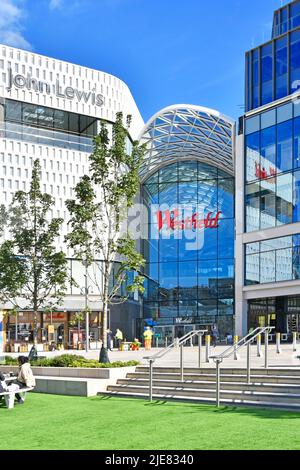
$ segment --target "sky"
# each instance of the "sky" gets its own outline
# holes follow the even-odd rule
[[[244,55],[246,51],[269,39],[271,34],[273,11],[288,2],[280,0],[88,0],[0,0],[0,42],[48,56],[104,71],[114,75],[126,82],[130,89],[145,121],[161,109],[171,104],[194,104],[216,109],[227,115],[236,119],[243,113],[244,93]]]

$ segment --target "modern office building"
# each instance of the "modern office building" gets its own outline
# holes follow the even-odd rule
[[[104,120],[110,128],[118,111],[132,115],[131,138],[136,139],[144,123],[133,98],[126,84],[119,79],[106,73],[3,45],[0,49],[0,203],[9,205],[16,190],[29,190],[33,161],[39,157],[42,170],[41,175],[42,191],[51,194],[56,201],[52,216],[64,218],[62,233],[57,247],[67,250],[63,242],[67,229],[68,216],[64,201],[73,196],[73,188],[82,176],[88,172],[88,157],[92,150],[92,140],[99,130],[99,122]],[[64,343],[72,342],[72,321],[74,314],[84,308],[85,271],[80,261],[69,259],[70,272],[78,285],[71,287],[59,311],[52,313],[40,313],[39,323],[40,339],[48,340],[48,327],[50,323],[55,326],[54,336],[55,342],[60,336]],[[111,310],[110,322],[111,328],[120,327],[129,338],[134,334],[135,318],[141,314],[139,304],[133,300],[122,307],[122,315],[119,308]],[[93,312],[90,318],[91,341],[98,338],[101,325],[101,315],[97,293],[91,284],[89,288],[89,305]],[[19,312],[18,341],[30,340],[32,329],[32,312]],[[15,317],[11,315],[6,318],[4,330],[7,338],[15,338]],[[68,253],[71,259],[72,253]]]
[[[300,332],[300,125],[300,1],[297,0],[275,11],[272,36],[270,40],[246,53],[246,85],[245,89],[246,113],[240,120],[237,140],[236,179],[236,330],[239,335],[245,334],[250,327],[263,326],[269,324],[275,326],[278,332],[289,334],[294,331]]]

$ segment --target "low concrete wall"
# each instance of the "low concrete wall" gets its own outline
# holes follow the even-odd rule
[[[134,372],[136,367],[135,365],[130,367],[110,368],[89,368],[47,367],[32,367],[33,374],[36,376],[65,377],[81,378],[102,379],[116,379],[125,377],[128,372]],[[11,371],[12,372],[17,373],[18,369],[18,366],[8,366],[0,364],[0,371],[7,373]]]
[[[135,372],[136,366],[130,367],[103,369],[77,368],[34,367],[32,368],[36,381],[36,386],[33,392],[41,393],[45,393],[61,395],[84,396],[88,397],[95,396],[100,393],[106,392],[108,385],[115,385],[118,379],[126,378],[128,372]],[[0,371],[5,373],[12,372],[17,373],[19,367],[15,366],[8,366],[0,365]]]

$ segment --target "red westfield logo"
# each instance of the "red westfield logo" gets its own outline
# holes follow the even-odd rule
[[[165,228],[173,230],[200,229],[215,229],[219,227],[219,219],[222,212],[220,211],[215,214],[215,216],[213,212],[209,212],[206,217],[200,217],[199,213],[194,213],[191,217],[187,217],[184,219],[180,219],[180,211],[176,209],[172,211],[159,211],[156,213],[158,226],[159,231]]]

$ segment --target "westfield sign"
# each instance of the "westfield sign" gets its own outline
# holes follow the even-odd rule
[[[177,209],[173,210],[159,211],[156,213],[158,228],[160,232],[163,228],[170,229],[176,231],[180,230],[180,231],[192,229],[196,230],[199,229],[215,229],[219,227],[219,220],[222,213],[221,211],[216,213],[210,212],[203,218],[199,213],[195,213],[191,216],[183,219],[179,216],[183,213]]]

